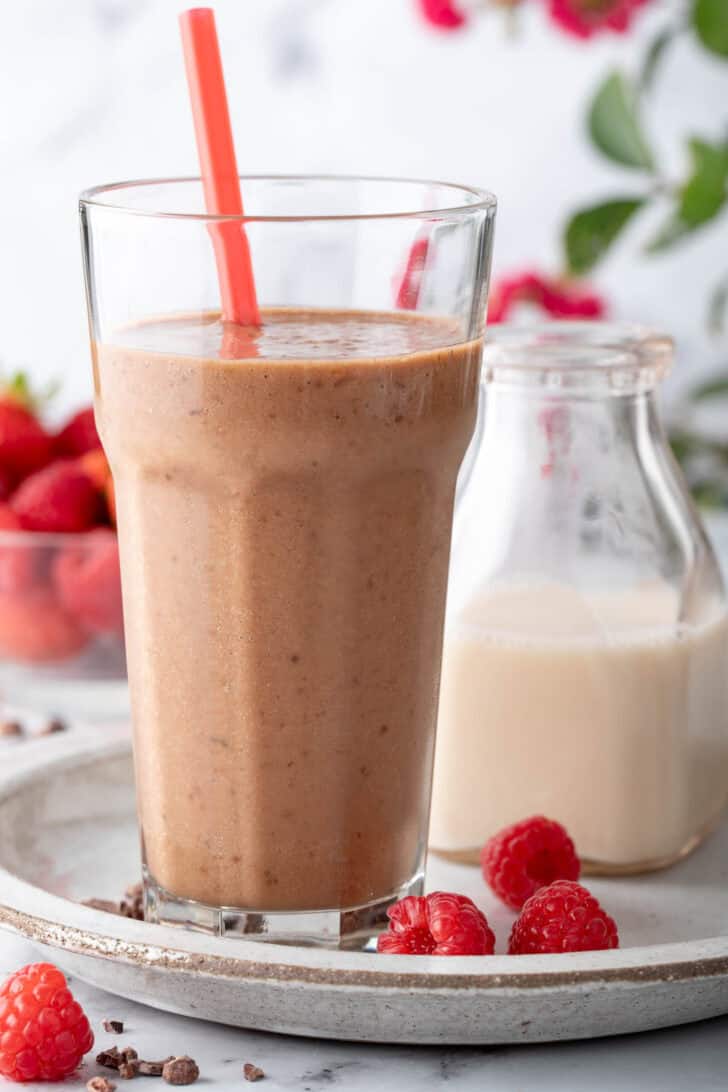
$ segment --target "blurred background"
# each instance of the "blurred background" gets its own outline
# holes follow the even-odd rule
[[[673,245],[649,256],[643,250],[669,220],[695,165],[688,141],[696,136],[724,153],[728,121],[728,62],[724,54],[728,12],[725,0],[700,0],[702,16],[689,5],[655,0],[501,0],[495,3],[440,0],[216,0],[217,13],[241,172],[354,172],[428,176],[489,187],[499,198],[495,269],[516,298],[539,295],[523,274],[560,278],[567,270],[563,228],[577,211],[617,199],[646,200],[625,222],[599,261],[587,269],[577,241],[578,292],[596,293],[607,313],[655,324],[676,336],[679,351],[676,390],[728,364],[727,337],[718,331],[721,279],[728,276],[728,219],[720,206]],[[62,378],[64,384],[51,412],[58,414],[88,399],[91,389],[76,210],[78,192],[95,183],[139,177],[196,173],[196,156],[176,20],[180,0],[28,0],[6,7],[0,50],[2,174],[0,181],[0,296],[3,314],[0,359],[7,369],[27,368],[36,379]],[[602,110],[603,150],[589,134],[588,113],[596,95],[619,70],[623,82]],[[725,196],[726,170],[710,161],[710,180]],[[658,63],[637,94],[649,50]],[[597,250],[603,244],[604,224],[597,218]],[[708,329],[708,311],[713,297],[713,332]],[[615,227],[613,208],[605,230]]]
[[[500,198],[489,321],[531,321],[536,317],[610,317],[640,320],[674,335],[678,366],[666,389],[672,441],[697,500],[713,510],[711,530],[728,541],[728,0],[217,0],[215,5],[241,172],[333,172],[425,177],[486,187]],[[78,194],[88,186],[127,179],[197,174],[197,160],[177,20],[182,0],[28,0],[4,6],[0,53],[0,308],[0,441],[0,684],[22,703],[59,711],[56,681],[117,680],[121,713],[126,709],[119,572],[113,484],[94,426],[77,212]],[[58,380],[59,389],[52,401],[32,398]],[[418,255],[413,248],[408,267],[416,292]],[[8,392],[1,389],[17,371],[25,374]],[[41,679],[48,680],[48,697],[40,701]]]

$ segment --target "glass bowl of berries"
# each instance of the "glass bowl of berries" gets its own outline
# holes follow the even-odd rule
[[[56,433],[45,427],[25,390],[16,384],[0,395],[0,696],[6,705],[49,714],[108,720],[128,714],[119,561],[112,480],[89,407],[78,412]]]

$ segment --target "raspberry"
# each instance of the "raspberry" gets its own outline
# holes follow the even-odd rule
[[[611,949],[619,946],[618,932],[615,922],[603,909],[596,898],[583,886],[573,881],[559,880],[541,889],[527,901],[511,932],[509,943],[509,955],[556,953]]]
[[[60,1080],[73,1072],[93,1045],[94,1039],[87,1017],[68,989],[64,975],[51,963],[30,964],[11,975],[0,988],[0,1074],[13,1081]]]
[[[440,892],[436,892],[426,896],[409,896],[399,901],[388,909],[389,931],[378,938],[377,951],[389,954],[475,955],[493,954],[495,939],[486,918],[470,899],[462,895]]]
[[[564,828],[558,823],[541,816],[534,816],[505,828],[489,840],[482,850],[481,863],[484,878],[495,894],[512,909],[519,910],[538,889],[557,880],[577,880],[580,873],[580,864],[573,842]]]

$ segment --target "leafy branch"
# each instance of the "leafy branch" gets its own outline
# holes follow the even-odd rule
[[[705,49],[719,58],[728,59],[728,12],[726,0],[691,0],[687,22],[663,28],[647,49],[636,81],[615,70],[599,86],[588,111],[587,128],[592,143],[605,158],[632,172],[639,180],[634,192],[618,194],[574,212],[564,227],[563,240],[567,269],[570,274],[586,274],[600,262],[630,222],[656,201],[668,198],[671,206],[666,220],[644,248],[649,255],[666,251],[716,219],[728,205],[728,133],[723,133],[717,138],[694,134],[687,142],[687,168],[683,178],[675,182],[662,177],[654,151],[646,136],[641,117],[642,97],[649,92],[671,43],[682,33],[691,33]],[[723,309],[728,306],[728,288],[722,281],[712,296],[711,323],[713,329],[719,328]]]

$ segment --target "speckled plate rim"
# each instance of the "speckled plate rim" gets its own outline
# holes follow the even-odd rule
[[[139,967],[198,973],[227,979],[406,990],[459,990],[468,989],[512,991],[574,987],[591,988],[609,983],[638,984],[728,977],[728,936],[598,952],[543,956],[427,957],[335,951],[217,937],[121,918],[52,894],[0,867],[0,926],[44,946]],[[127,755],[131,746],[127,737],[111,731],[105,741],[83,733],[23,745],[22,752],[0,772],[0,804],[36,780],[76,767]]]

